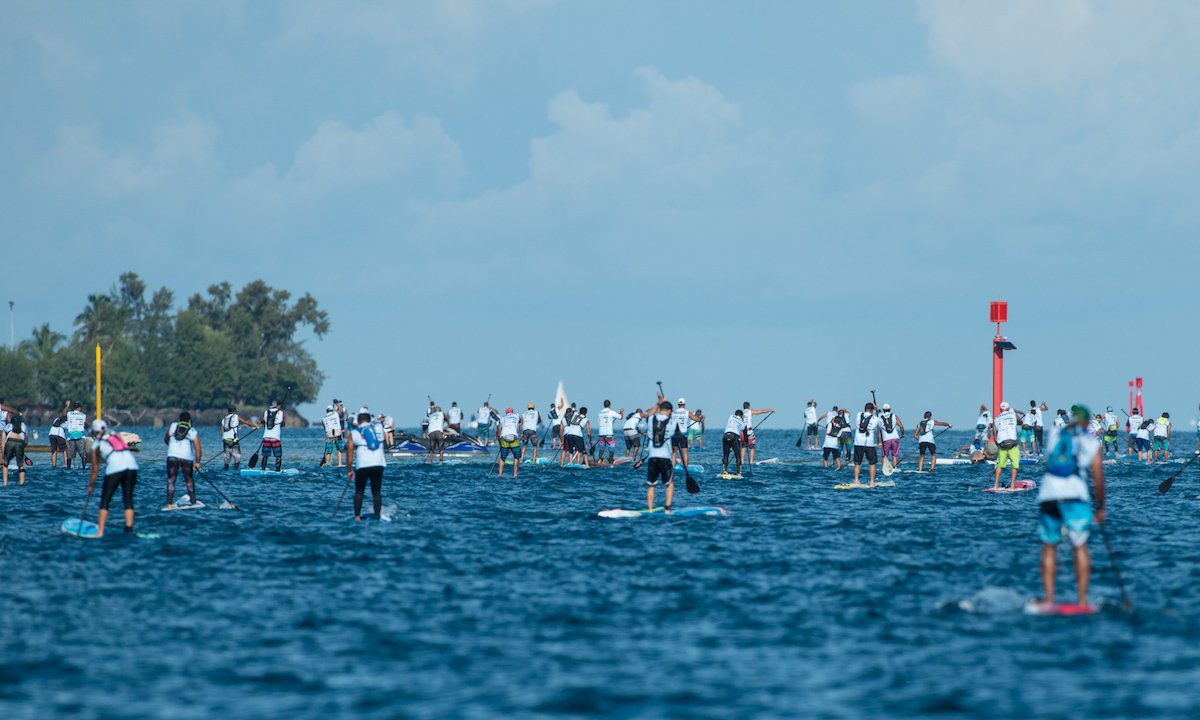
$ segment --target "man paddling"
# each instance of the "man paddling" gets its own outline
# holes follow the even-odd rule
[[[92,493],[101,463],[105,463],[105,479],[103,483],[100,506],[97,523],[98,528],[97,537],[103,537],[109,513],[109,504],[118,487],[122,490],[125,526],[125,532],[133,532],[134,518],[133,494],[137,479],[138,465],[133,453],[119,434],[110,432],[105,422],[97,418],[91,425],[91,434],[94,439],[91,452],[91,466],[87,490],[89,495]]]
[[[87,463],[84,437],[87,431],[87,415],[83,412],[81,403],[76,402],[72,411],[67,414],[67,432],[66,467],[70,468],[77,455],[82,469]]]
[[[1119,454],[1118,441],[1119,425],[1119,421],[1110,405],[1103,416],[1103,424],[1104,428],[1103,439],[1103,454],[1106,458],[1109,454],[1109,446],[1112,445],[1112,454],[1115,459]]]
[[[230,404],[227,409],[228,414],[221,420],[222,440],[222,452],[224,464],[224,470],[228,472],[231,461],[236,472],[240,464],[242,455],[240,446],[239,427],[243,425],[249,426],[254,430],[258,430],[260,426],[240,417],[235,406]]]
[[[26,480],[26,465],[25,450],[28,439],[28,427],[19,412],[13,411],[8,413],[7,422],[0,428],[3,432],[2,445],[3,485],[8,485],[9,465],[15,461],[18,468],[19,485],[24,485]]]
[[[723,474],[728,474],[728,461],[732,451],[737,470],[735,474],[740,477],[742,468],[741,439],[745,427],[743,410],[739,409],[728,419],[726,428],[722,438],[722,451],[723,455],[722,462]]]
[[[429,464],[433,464],[433,456],[435,452],[438,454],[439,464],[444,464],[445,430],[445,417],[441,410],[440,406],[433,406],[427,418],[429,457]]]
[[[931,458],[930,467],[931,472],[935,469],[937,461],[937,449],[933,430],[935,426],[952,427],[949,423],[933,419],[931,411],[926,411],[923,420],[919,423],[916,433],[919,444],[919,451],[918,472],[922,471],[926,452],[930,453]]]
[[[1020,456],[1018,436],[1018,420],[1016,411],[1010,408],[1008,402],[1001,402],[999,407],[1000,411],[996,416],[993,423],[998,449],[995,469],[993,490],[999,490],[999,479],[1002,471],[1007,464],[1011,466],[1010,488],[1014,489],[1020,464]]]
[[[1076,405],[1071,408],[1072,425],[1065,428],[1051,428],[1044,472],[1038,495],[1039,508],[1038,533],[1043,544],[1040,563],[1044,597],[1034,602],[1040,605],[1054,605],[1057,567],[1057,549],[1065,533],[1072,550],[1077,586],[1079,607],[1089,607],[1087,596],[1090,578],[1091,563],[1087,545],[1091,527],[1105,522],[1105,483],[1102,459],[1100,455],[1101,441],[1085,432],[1091,415],[1086,407]],[[1095,488],[1096,506],[1093,514],[1086,480],[1089,475]]]
[[[342,467],[342,453],[345,448],[344,433],[345,429],[341,422],[341,418],[334,405],[328,405],[322,421],[325,432],[325,449],[322,461],[318,464],[320,468],[328,465],[335,451],[337,456],[337,467]]]
[[[1152,430],[1153,438],[1152,452],[1153,462],[1159,462],[1159,452],[1163,453],[1161,462],[1167,462],[1169,458],[1169,446],[1171,431],[1171,424],[1169,418],[1169,413],[1163,412],[1160,417],[1156,420]]]
[[[804,415],[805,419],[805,424],[806,450],[816,450],[818,441],[818,428],[817,405],[815,399],[810,399],[807,404]]]
[[[386,456],[384,440],[385,427],[379,422],[372,422],[370,412],[364,407],[359,412],[356,419],[358,424],[349,432],[350,441],[347,447],[347,467],[348,479],[355,482],[354,510],[355,520],[361,520],[361,512],[365,489],[369,483],[371,488],[374,514],[377,520],[381,518],[382,500],[381,491],[383,474],[386,464]]]
[[[636,456],[640,452],[641,444],[641,438],[646,435],[641,426],[641,421],[644,416],[640,408],[626,416],[623,428],[626,448],[625,457]]]
[[[501,418],[496,433],[496,438],[498,443],[499,461],[499,468],[498,477],[502,477],[506,458],[511,455],[513,459],[513,479],[517,477],[520,462],[518,451],[521,447],[520,426],[521,419],[510,406]]]
[[[614,460],[616,445],[614,430],[616,420],[620,420],[625,412],[622,407],[619,412],[612,410],[610,401],[605,399],[602,410],[598,413],[598,438],[596,446],[597,452],[596,458],[598,463],[603,463],[603,455],[607,450],[608,454],[607,464],[612,464]]]
[[[60,414],[53,419],[49,433],[49,441],[51,456],[51,466],[56,468],[58,455],[62,454],[64,467],[66,467],[66,415],[69,409],[69,401]]]
[[[667,514],[672,514],[674,460],[670,439],[676,436],[681,430],[672,414],[672,405],[659,394],[659,402],[654,412],[649,416],[647,470],[647,509],[653,512],[657,485],[661,482],[664,487],[664,509]]]
[[[743,403],[743,420],[744,424],[742,448],[743,464],[747,464],[745,457],[748,453],[748,464],[753,466],[755,453],[755,439],[753,423],[753,416],[774,413],[775,409],[751,409],[749,401],[747,401]]]
[[[842,416],[836,405],[830,412],[821,417],[828,418],[825,425],[822,455],[823,467],[828,468],[830,459],[833,458],[835,465],[835,470],[840,470],[842,466],[841,459],[841,452],[838,439],[842,428]]]
[[[456,401],[453,401],[448,413],[448,423],[450,428],[457,434],[461,433],[461,426],[463,415],[462,411],[457,405]]]
[[[890,456],[892,468],[898,463],[900,440],[907,434],[899,417],[893,414],[889,403],[884,403],[878,416],[881,425],[882,441],[882,455],[885,462]]]
[[[876,466],[878,462],[876,439],[881,427],[881,423],[874,413],[874,405],[868,402],[864,406],[864,410],[856,415],[854,426],[853,474],[854,478],[853,485],[859,485],[859,476],[864,457],[869,463],[870,488],[875,486]]]
[[[677,431],[671,438],[672,450],[672,460],[675,461],[677,455],[682,459],[682,467],[688,467],[688,456],[690,444],[685,433],[692,422],[699,423],[701,419],[687,410],[685,399],[681,397],[678,401],[678,406],[671,415],[676,422]]]
[[[264,422],[265,428],[261,445],[261,467],[264,471],[268,470],[267,464],[269,456],[275,457],[275,471],[280,472],[282,468],[282,450],[281,433],[286,417],[280,405],[280,400],[272,400],[272,406],[266,410]]]
[[[188,501],[182,505],[191,505],[199,502],[196,493],[193,473],[199,469],[202,451],[198,433],[192,426],[190,414],[185,411],[180,414],[178,421],[171,424],[164,435],[164,442],[167,446],[166,472],[167,476],[167,508],[174,504],[175,489],[177,477],[182,473],[188,493]]]
[[[538,430],[541,419],[540,413],[536,410],[534,402],[529,402],[525,413],[521,417],[520,423],[521,437],[521,449],[520,462],[525,462],[526,447],[533,447],[532,463],[536,465],[538,449]]]
[[[485,448],[489,446],[490,442],[490,430],[493,419],[500,419],[498,414],[486,401],[478,412],[476,433],[477,441],[481,443]]]

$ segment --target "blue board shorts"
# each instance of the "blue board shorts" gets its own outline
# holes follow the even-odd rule
[[[1034,432],[1032,428],[1026,429],[1023,427],[1020,433],[1020,442],[1026,442],[1034,440]]]
[[[1092,507],[1089,502],[1078,500],[1065,500],[1061,501],[1050,501],[1041,503],[1038,524],[1038,534],[1043,543],[1057,546],[1062,540],[1062,528],[1066,528],[1067,538],[1072,547],[1081,547],[1087,544],[1093,515]]]
[[[1155,438],[1153,442],[1152,449],[1156,451],[1158,450],[1167,451],[1168,449],[1168,442],[1166,438]]]
[[[1137,438],[1137,450],[1140,452],[1147,452],[1151,451],[1152,445],[1150,440],[1142,438]]]

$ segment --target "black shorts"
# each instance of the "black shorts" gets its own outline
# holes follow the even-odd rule
[[[1044,435],[1044,428],[1041,426],[1036,426],[1034,430],[1034,434],[1036,441],[1041,445],[1044,441],[1043,439]]]
[[[855,445],[853,453],[853,461],[855,465],[861,465],[864,457],[868,460],[869,465],[873,466],[877,464],[878,460],[877,453],[877,448],[873,446],[859,446]]]
[[[133,495],[137,477],[137,470],[130,469],[105,476],[102,489],[100,509],[108,510],[110,502],[119,486],[122,491],[124,510],[134,510]]]
[[[580,452],[586,452],[586,445],[582,436],[572,435],[566,435],[565,438],[566,451],[569,453]]]
[[[58,452],[60,451],[65,452],[66,448],[66,439],[63,437],[51,435],[49,441],[51,452]]]
[[[823,459],[826,460],[830,459],[831,457],[835,459],[840,459],[841,454],[840,449],[836,448],[825,447],[822,449],[823,453]]]
[[[650,458],[647,463],[648,471],[647,480],[647,484],[652,487],[656,486],[661,479],[662,485],[670,485],[673,481],[673,476],[674,466],[670,459],[660,458]]]
[[[932,455],[936,455],[936,444],[931,442],[921,442],[919,445],[919,452],[921,456],[924,456],[927,452]]]
[[[640,448],[641,443],[640,434],[636,432],[625,432],[625,439],[626,449],[629,450],[636,448]]]
[[[690,447],[687,437],[682,435],[676,435],[671,438],[671,445],[673,449],[685,449]]]
[[[8,465],[15,457],[20,472],[24,472],[25,468],[25,452],[26,443],[22,441],[8,440],[5,445],[3,453],[3,464]]]
[[[806,426],[806,433],[805,431],[806,436],[817,436],[817,429],[818,429],[816,424],[811,424]]]

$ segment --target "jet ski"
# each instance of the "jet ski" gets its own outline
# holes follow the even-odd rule
[[[389,455],[400,458],[405,457],[427,457],[429,453],[429,440],[403,431],[396,431],[393,444],[389,449]],[[476,456],[485,457],[489,455],[489,451],[472,436],[463,434],[447,434],[445,441],[444,455],[457,457]]]

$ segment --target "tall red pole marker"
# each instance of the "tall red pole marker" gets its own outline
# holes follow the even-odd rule
[[[996,323],[996,335],[993,339],[993,394],[992,417],[995,418],[999,412],[999,406],[1003,399],[1003,374],[1004,350],[1015,350],[1016,346],[1000,334],[1000,324],[1007,322],[1007,302],[994,301],[990,303],[990,322]]]

